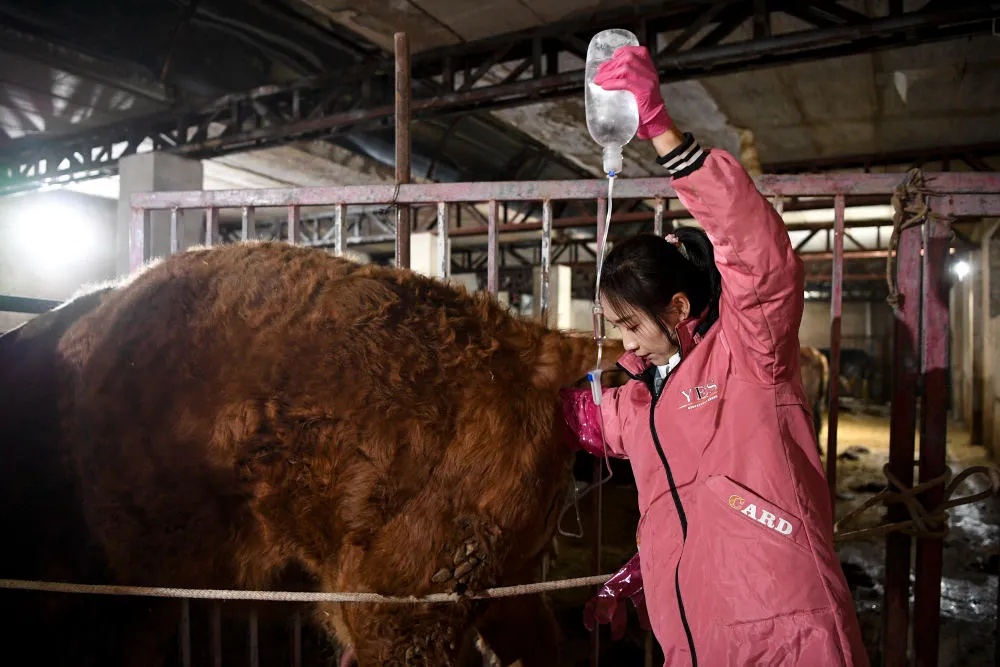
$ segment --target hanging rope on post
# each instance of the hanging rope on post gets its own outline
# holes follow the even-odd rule
[[[898,315],[901,305],[895,276],[896,262],[896,254],[901,233],[908,228],[920,225],[930,220],[944,220],[950,225],[953,220],[952,216],[944,216],[931,211],[927,198],[931,196],[941,196],[942,193],[928,189],[922,170],[918,168],[912,168],[907,172],[905,180],[895,188],[891,201],[894,210],[892,234],[890,238],[886,263],[886,281],[888,289],[887,302]]]
[[[917,538],[944,538],[949,530],[947,510],[963,505],[977,503],[995,495],[1000,495],[1000,468],[992,464],[973,466],[965,469],[952,478],[952,471],[907,489],[890,470],[887,463],[882,470],[888,482],[888,486],[838,521],[835,526],[835,542],[842,542],[895,532],[901,532]],[[874,505],[904,504],[910,515],[911,519],[843,532],[844,528],[854,522]],[[989,488],[974,494],[952,498],[958,487],[974,474],[986,477]],[[930,511],[924,507],[917,496],[935,486],[946,486],[942,502]]]

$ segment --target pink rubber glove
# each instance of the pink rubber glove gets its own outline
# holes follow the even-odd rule
[[[590,389],[563,388],[560,392],[564,418],[569,431],[574,437],[568,439],[567,445],[571,450],[582,449],[596,456],[603,457],[605,453],[604,440],[601,425],[600,407],[593,403]]]
[[[644,596],[640,566],[639,554],[638,553],[610,579],[602,587],[601,591],[586,604],[584,611],[584,625],[592,632],[598,623],[610,623],[612,640],[619,640],[624,634],[627,621],[626,606],[618,603],[625,597],[630,598],[638,614],[641,627],[646,630],[651,629]]]
[[[660,91],[659,75],[646,46],[622,46],[617,49],[611,59],[601,64],[593,82],[607,90],[627,90],[633,94],[637,103],[640,121],[636,136],[641,139],[647,140],[665,133],[674,125],[666,110]]]

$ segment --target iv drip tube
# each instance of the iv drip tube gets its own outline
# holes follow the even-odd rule
[[[600,406],[602,393],[601,376],[601,366],[605,336],[603,309],[600,304],[600,284],[608,234],[611,222],[614,172],[608,172],[608,193],[606,217],[602,235],[598,238],[597,257],[597,264],[593,313],[594,338],[597,344],[597,361],[594,369],[586,375],[591,386],[592,398],[595,405]],[[557,523],[557,531],[563,536],[579,538],[583,536],[583,531],[579,508],[579,501],[591,492],[611,480],[613,475],[608,457],[606,443],[603,449],[603,459],[608,475],[587,486],[579,494],[574,487],[571,492],[572,500],[564,506]],[[561,527],[563,517],[570,507],[574,507],[578,533],[566,533]],[[603,421],[603,411],[599,409],[598,414],[601,424],[602,438],[605,431]]]

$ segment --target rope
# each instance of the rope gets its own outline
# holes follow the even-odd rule
[[[882,469],[889,485],[836,523],[834,541],[841,542],[894,532],[901,532],[919,538],[943,538],[948,532],[948,510],[958,506],[976,503],[1000,493],[1000,468],[993,465],[971,466],[952,478],[951,471],[908,489],[889,469],[888,463]],[[353,592],[311,592],[198,589],[79,584],[56,582],[0,579],[0,589],[64,593],[198,599],[268,601],[404,604],[451,603],[463,600],[504,598],[603,584],[614,575],[602,575],[492,588],[468,594],[438,593],[422,596],[386,596],[375,593]],[[905,504],[911,519],[846,532],[842,530],[875,505],[895,504]],[[956,490],[970,477],[977,474],[985,476],[990,486],[985,491],[952,499]],[[937,507],[928,512],[918,500],[918,495],[938,486],[945,486],[943,499]]]
[[[972,466],[962,471],[953,478],[950,470],[939,476],[910,488],[906,487],[890,470],[887,463],[882,470],[889,484],[887,488],[881,491],[837,522],[835,526],[835,542],[861,539],[874,535],[883,535],[892,532],[901,532],[914,537],[929,539],[942,539],[949,531],[947,510],[958,506],[976,503],[1000,493],[1000,468],[993,465]],[[844,532],[843,528],[853,522],[866,511],[877,504],[904,504],[910,515],[910,519]],[[978,474],[986,477],[989,488],[975,494],[952,498],[958,487],[970,477]],[[932,510],[927,510],[918,499],[918,495],[938,486],[945,486],[942,502]]]
[[[534,594],[548,591],[592,586],[604,583],[614,575],[607,574],[586,577],[493,588],[469,594],[439,593],[422,596],[385,596],[373,593],[263,591],[200,589],[74,584],[70,583],[0,579],[0,589],[44,591],[48,592],[107,595],[125,595],[147,597],[295,602],[351,602],[393,604],[415,604],[456,602],[462,600],[500,598]]]
[[[929,220],[946,220],[950,223],[954,218],[931,212],[929,205],[926,200],[927,196],[938,196],[942,194],[928,189],[922,171],[918,168],[912,168],[907,172],[905,180],[895,188],[891,201],[894,210],[892,234],[890,238],[886,266],[886,281],[888,289],[887,303],[892,307],[895,313],[899,313],[901,305],[895,273],[896,267],[896,256],[900,236],[903,231],[911,227],[920,225]]]

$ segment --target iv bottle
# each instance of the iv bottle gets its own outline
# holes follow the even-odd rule
[[[632,32],[622,29],[609,29],[596,34],[591,40],[588,48],[585,69],[585,102],[587,126],[592,138],[603,147],[603,168],[605,175],[614,176],[622,171],[622,147],[630,141],[637,131],[639,123],[638,108],[634,97],[628,90],[608,91],[593,82],[599,66],[604,62],[611,59],[616,49],[622,46],[639,46],[638,40]]]

